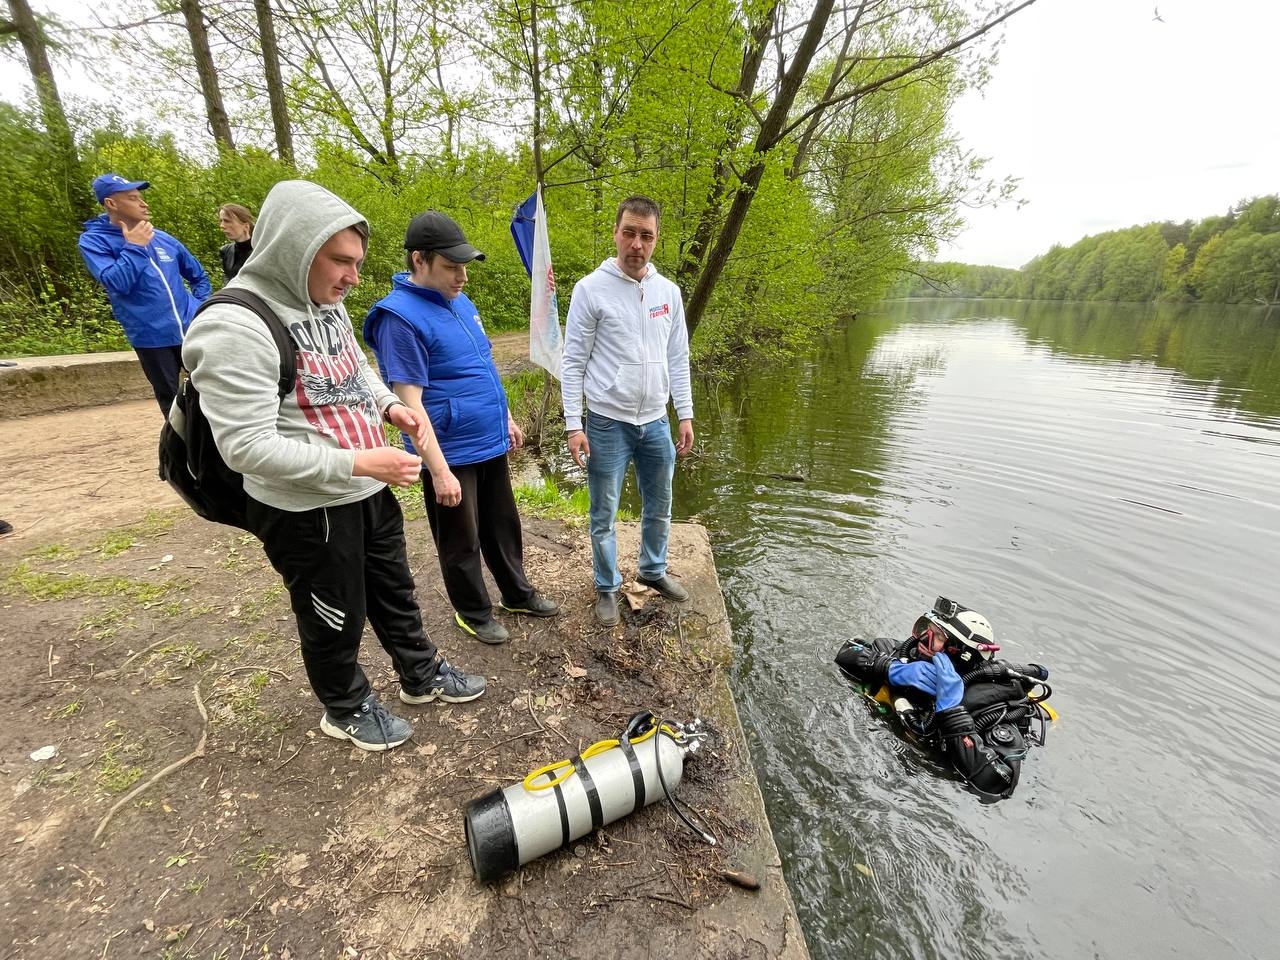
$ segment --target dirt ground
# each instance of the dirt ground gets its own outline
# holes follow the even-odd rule
[[[490,678],[486,696],[467,706],[402,706],[389,660],[368,632],[361,657],[377,692],[416,728],[413,740],[395,751],[371,755],[318,733],[319,707],[305,681],[286,596],[253,537],[195,519],[155,477],[153,446],[160,418],[151,400],[0,422],[0,513],[18,529],[0,542],[0,634],[9,678],[0,699],[0,960],[78,957],[244,958],[627,957],[800,957],[804,952],[722,674],[728,655],[723,609],[704,532],[677,527],[671,563],[695,597],[681,608],[650,596],[611,631],[590,619],[589,545],[583,530],[526,516],[526,560],[533,580],[566,608],[554,621],[506,617],[513,639],[493,648],[463,637],[451,624],[418,495],[406,499],[407,536],[427,628],[453,662]],[[642,707],[675,721],[704,716],[713,734],[709,747],[690,759],[678,793],[721,841],[707,847],[661,801],[489,885],[474,880],[463,837],[462,812],[468,801],[616,733]],[[765,883],[758,894],[733,884],[740,870]],[[622,554],[634,558],[634,531],[626,532]]]

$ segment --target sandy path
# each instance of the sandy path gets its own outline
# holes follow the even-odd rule
[[[25,541],[41,543],[65,539],[67,534],[119,525],[144,516],[147,510],[181,505],[181,501],[157,475],[157,443],[162,421],[154,400],[141,400],[0,422],[0,516],[14,525],[15,532],[0,542],[0,551],[6,552]]]

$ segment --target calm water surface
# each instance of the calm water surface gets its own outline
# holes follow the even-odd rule
[[[789,882],[815,958],[1276,957],[1280,934],[1280,847],[1273,824],[1280,793],[1280,491],[1280,315],[1265,323],[1260,312],[943,301],[889,304],[847,326],[805,361],[704,390],[697,407],[703,459],[677,472],[677,509],[710,529],[739,648],[733,682]],[[1010,659],[1050,664],[1060,721],[1026,764],[1014,798],[983,807],[930,758],[907,746],[845,684],[831,660],[843,636],[902,636],[939,593],[985,613]]]

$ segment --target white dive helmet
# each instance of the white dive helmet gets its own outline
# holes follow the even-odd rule
[[[991,660],[999,646],[995,643],[993,627],[984,616],[943,597],[938,597],[929,615],[929,619],[945,630],[958,644],[961,659],[968,659],[974,656]]]

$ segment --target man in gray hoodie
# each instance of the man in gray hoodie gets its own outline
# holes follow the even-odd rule
[[[421,458],[388,445],[382,432],[385,419],[426,445],[430,424],[399,401],[372,371],[356,340],[342,300],[357,283],[368,242],[368,224],[358,212],[327,190],[306,181],[284,181],[273,187],[262,206],[252,255],[231,284],[261,296],[283,321],[296,347],[297,383],[293,393],[278,397],[279,352],[266,325],[253,312],[233,304],[214,304],[195,319],[183,344],[183,357],[222,458],[244,476],[248,523],[289,591],[310,686],[325,707],[320,730],[366,750],[387,750],[410,738],[413,727],[381,705],[357,659],[366,615],[400,678],[399,699],[410,704],[471,701],[485,692],[484,677],[465,675],[444,660],[424,632],[406,552],[402,513],[388,485],[409,486],[419,478]]]
[[[631,196],[619,205],[613,235],[618,257],[608,259],[575,285],[567,314],[561,378],[568,447],[576,463],[587,468],[597,620],[610,627],[618,622],[618,594],[622,581],[617,562],[615,520],[628,463],[634,463],[642,507],[638,582],[677,602],[689,599],[687,591],[667,573],[667,547],[670,527],[672,478],[676,456],[690,452],[694,439],[688,339],[679,287],[659,274],[649,261],[658,237],[659,207],[648,197]],[[678,442],[673,444],[667,412],[668,399],[673,400],[678,420]],[[588,408],[584,430],[583,397]]]

